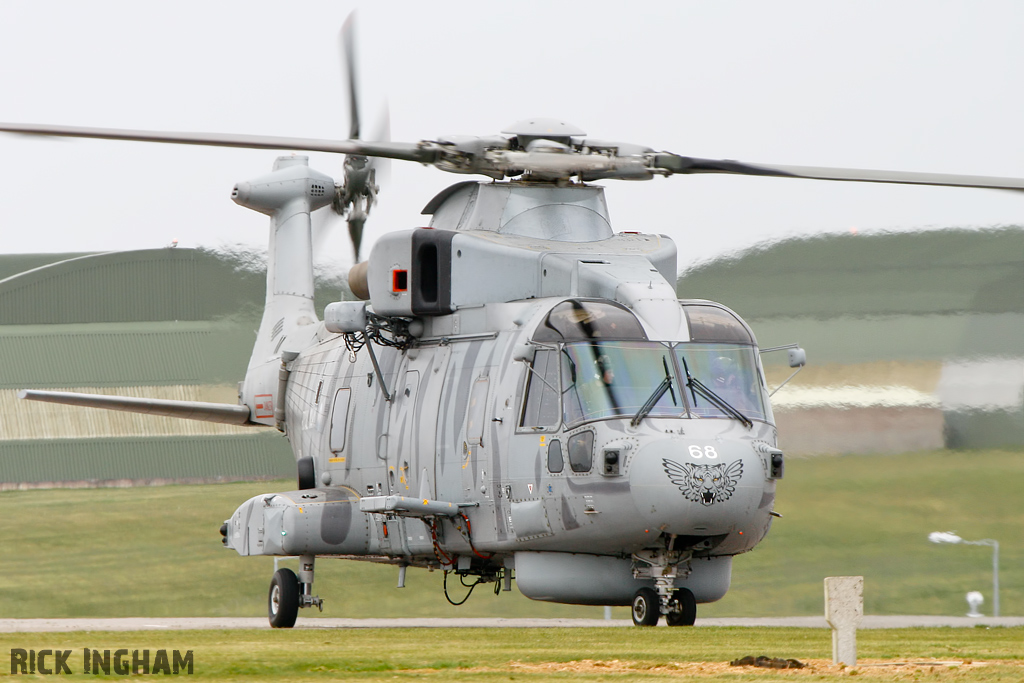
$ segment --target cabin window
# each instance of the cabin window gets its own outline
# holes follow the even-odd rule
[[[345,446],[350,398],[351,389],[344,388],[338,390],[335,396],[330,429],[330,447],[331,451],[336,453],[342,451]]]
[[[470,445],[481,445],[484,428],[485,409],[488,386],[488,377],[480,377],[474,383],[470,396],[467,417],[467,439]]]
[[[594,433],[588,430],[575,434],[569,438],[567,446],[570,465],[573,472],[590,472],[592,465],[593,455]]]
[[[561,443],[556,439],[551,441],[548,447],[547,458],[547,466],[550,473],[558,473],[562,472],[564,468],[564,464]]]
[[[558,391],[558,354],[556,350],[541,349],[536,351],[534,360],[528,371],[526,398],[520,426],[532,428],[545,428],[556,427],[561,421]]]

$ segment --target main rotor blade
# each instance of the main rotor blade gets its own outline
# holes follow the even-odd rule
[[[595,178],[620,178],[640,179],[653,173],[678,174],[703,174],[712,173],[841,181],[959,187],[1008,190],[1024,190],[1024,178],[1001,177],[750,163],[689,157],[666,153],[609,157],[596,154],[563,154],[511,152],[498,150],[480,155],[448,149],[449,145],[427,142],[414,143],[337,140],[233,134],[152,131],[31,124],[0,123],[0,132],[27,134],[275,150],[314,151],[403,160],[435,165],[441,170],[459,173],[479,173],[499,178],[507,167],[560,177],[581,174]]]
[[[859,169],[748,163],[731,160],[718,160],[683,157],[670,154],[655,154],[653,166],[672,173],[689,174],[715,173],[857,182],[943,186],[1011,190],[1024,190],[1024,178],[1000,177]]]
[[[356,140],[334,140],[237,134],[153,131],[32,124],[0,123],[0,132],[41,135],[149,142],[256,149],[310,151],[361,155],[427,163],[432,163],[438,158],[438,149],[427,144],[390,142],[364,142]]]

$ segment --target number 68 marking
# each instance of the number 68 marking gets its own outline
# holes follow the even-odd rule
[[[688,448],[690,456],[696,459],[704,458],[713,459],[719,458],[714,446],[707,446],[702,449],[700,446],[692,445]]]

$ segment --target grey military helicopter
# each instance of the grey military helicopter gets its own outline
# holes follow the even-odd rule
[[[613,232],[600,182],[707,173],[1022,190],[1022,179],[757,164],[688,157],[635,144],[595,140],[568,123],[551,119],[523,120],[490,137],[451,136],[411,143],[360,141],[354,72],[348,59],[352,122],[349,139],[340,141],[227,134],[157,132],[2,123],[0,130],[14,133],[345,154],[342,183],[312,169],[304,156],[279,156],[270,173],[234,186],[232,200],[270,219],[266,304],[237,405],[39,391],[20,391],[21,398],[233,424],[274,426],[288,438],[297,462],[298,490],[261,494],[243,503],[221,527],[224,545],[243,555],[299,556],[299,572],[277,569],[267,596],[271,626],[292,627],[300,608],[324,607],[312,590],[316,557],[344,558],[394,564],[402,587],[408,566],[443,570],[447,598],[450,575],[470,589],[484,582],[538,600],[587,605],[631,605],[635,625],[693,625],[697,604],[719,600],[729,589],[733,557],[756,547],[773,522],[776,487],[784,468],[760,354],[784,349],[797,372],[807,356],[796,346],[760,350],[752,330],[735,312],[716,302],[676,297],[676,245],[664,235]],[[311,214],[328,206],[348,219],[357,261],[363,222],[377,195],[375,164],[380,158],[415,162],[453,173],[487,177],[453,184],[426,204],[429,227],[389,232],[349,272],[350,289],[360,300],[330,303],[319,321],[313,306]]]

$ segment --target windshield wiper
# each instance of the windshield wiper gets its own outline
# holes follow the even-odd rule
[[[665,357],[663,355],[663,364],[665,371],[665,377],[638,411],[632,419],[630,425],[634,427],[638,426],[643,419],[648,415],[655,405],[659,402],[666,392],[672,389],[672,377],[669,371]],[[672,395],[673,405],[677,404],[674,390],[672,390]]]
[[[564,346],[561,351],[565,356],[569,363],[570,367],[570,385],[575,385],[577,378],[577,372],[576,365],[572,358]]]
[[[739,421],[748,428],[752,428],[753,424],[751,420],[708,387],[691,375],[688,369],[685,359],[682,359],[687,379],[687,385],[691,390],[691,394],[694,394],[694,404],[696,404],[696,394],[698,394],[715,407],[724,413]]]

